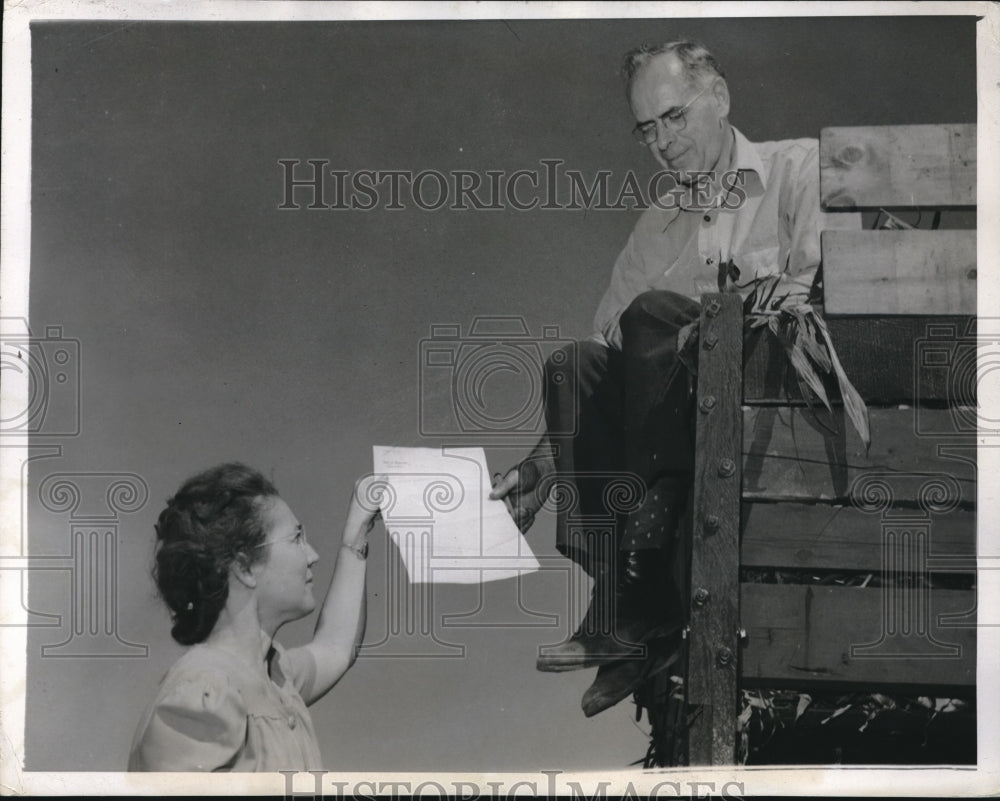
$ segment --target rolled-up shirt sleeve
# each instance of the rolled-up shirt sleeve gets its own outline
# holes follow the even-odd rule
[[[622,313],[637,296],[649,288],[645,279],[645,266],[636,244],[637,231],[633,231],[615,263],[609,285],[599,305],[594,319],[595,339],[617,350],[621,350],[621,335],[619,320]]]
[[[809,292],[821,261],[821,233],[825,230],[860,230],[862,226],[860,214],[853,212],[823,212],[820,203],[820,174],[818,154],[818,145],[812,145],[808,150],[795,172],[794,178],[784,189],[781,205],[783,219],[780,228],[780,252],[784,257],[782,265],[783,285],[799,296],[788,298],[800,302],[804,300],[802,295]]]

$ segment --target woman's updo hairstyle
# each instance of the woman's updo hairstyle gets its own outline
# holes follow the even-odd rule
[[[172,636],[179,644],[188,645],[202,642],[212,630],[227,600],[230,567],[237,558],[247,559],[251,564],[261,557],[259,546],[266,536],[262,515],[267,499],[279,495],[274,485],[258,471],[239,463],[228,463],[207,470],[187,480],[169,501],[156,522],[157,546],[153,575],[161,597],[171,611],[173,621]]]

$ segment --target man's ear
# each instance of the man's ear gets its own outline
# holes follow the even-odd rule
[[[711,91],[713,98],[717,104],[717,108],[720,117],[724,118],[728,116],[730,107],[730,99],[728,86],[724,78],[716,78]]]
[[[258,572],[257,565],[253,564],[248,556],[244,553],[238,553],[231,566],[231,571],[234,577],[242,584],[251,590],[257,586],[257,576]]]

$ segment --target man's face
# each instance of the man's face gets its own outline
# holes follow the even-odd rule
[[[634,77],[630,92],[630,104],[638,124],[654,122],[656,129],[656,139],[648,147],[661,167],[683,173],[711,170],[717,166],[729,128],[721,122],[728,116],[729,98],[725,81],[717,77],[711,82],[692,86],[685,75],[682,63],[671,53],[654,56]],[[671,131],[658,120],[665,114],[677,111],[689,103],[678,131]]]

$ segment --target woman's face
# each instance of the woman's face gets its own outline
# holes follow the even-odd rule
[[[262,624],[266,629],[308,615],[317,606],[313,591],[313,577],[310,568],[318,559],[318,555],[306,540],[303,528],[287,504],[280,497],[266,499],[261,514],[264,522],[265,540],[259,547],[267,552],[255,566],[257,570],[257,591],[258,611]]]

